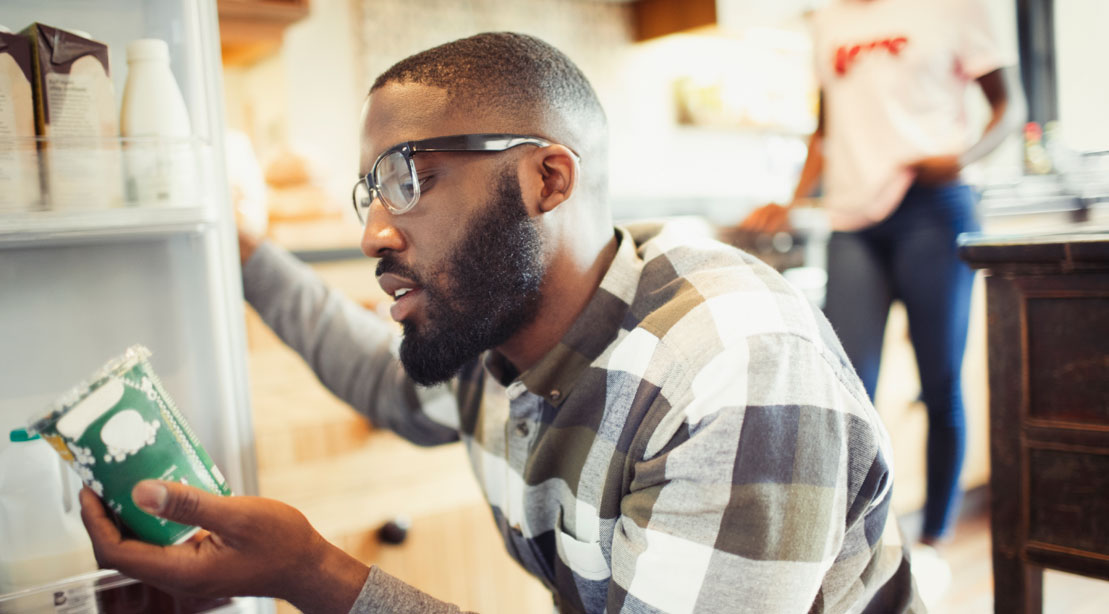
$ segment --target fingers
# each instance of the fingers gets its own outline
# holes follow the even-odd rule
[[[162,548],[134,540],[125,540],[99,498],[86,486],[80,491],[81,516],[93,546],[95,556],[100,567],[117,569],[129,575],[136,575],[137,571],[142,570],[147,572],[156,571],[159,564],[164,564]]]
[[[753,212],[740,222],[739,227],[740,230],[756,232],[761,225],[761,216],[762,218],[761,208]]]
[[[132,498],[139,507],[153,515],[183,524],[200,526],[218,533],[225,525],[229,515],[233,514],[225,498],[192,487],[177,483],[152,480],[144,480],[136,485],[132,492]]]
[[[773,233],[785,229],[788,225],[788,208],[772,203],[755,209],[738,227],[744,231],[763,233]]]
[[[246,230],[244,220],[239,219],[242,214],[236,209],[237,222],[238,226],[238,240],[240,252],[241,265],[245,265],[251,257],[261,241],[258,236]]]
[[[739,229],[752,232],[761,232],[767,216],[767,210],[774,205],[765,205],[754,210],[739,224]]]
[[[97,495],[87,487],[83,487],[79,494],[79,498],[81,506],[81,517],[92,542],[97,560],[102,566],[108,566],[107,562],[101,558],[101,544],[116,544],[122,540],[121,534]]]
[[[89,533],[97,561],[101,567],[115,569],[124,574],[170,592],[204,596],[223,596],[228,589],[221,583],[228,578],[228,569],[220,568],[218,557],[227,550],[224,541],[216,534],[201,530],[185,543],[172,546],[159,546],[123,537],[99,498],[86,487],[80,494],[82,519]],[[144,481],[132,491],[137,503],[149,509],[151,505],[162,501],[161,516],[192,524],[211,524],[209,516],[219,516],[220,498],[179,484]],[[212,507],[210,499],[215,499],[216,505]]]

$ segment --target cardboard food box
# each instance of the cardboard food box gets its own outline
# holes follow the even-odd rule
[[[30,43],[25,37],[0,30],[0,212],[33,210],[41,206],[40,179],[36,144],[32,87],[33,70]]]
[[[56,27],[34,23],[21,32],[30,40],[33,68],[33,90],[37,134],[42,137],[41,152],[43,160],[47,208],[64,210],[114,207],[122,204],[122,183],[118,120],[114,90],[110,75],[108,48],[105,44]]]

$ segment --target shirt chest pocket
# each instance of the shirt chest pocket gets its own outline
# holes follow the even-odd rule
[[[565,529],[561,509],[555,529],[557,554],[561,562],[578,576],[584,579],[594,581],[607,581],[611,574],[610,566],[604,555],[599,541],[581,540]]]

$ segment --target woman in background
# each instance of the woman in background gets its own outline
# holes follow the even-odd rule
[[[883,336],[889,307],[895,298],[905,303],[928,416],[927,482],[924,523],[913,566],[943,578],[917,578],[925,594],[945,591],[951,572],[931,548],[949,534],[957,507],[966,436],[960,373],[966,338],[973,273],[956,255],[956,236],[977,229],[972,190],[960,181],[960,169],[989,152],[1023,124],[1024,106],[1013,68],[1017,59],[1001,48],[982,0],[839,0],[812,16],[814,53],[821,94],[820,116],[794,196],[794,202],[811,195],[823,175],[823,204],[833,229],[828,248],[828,290],[825,310],[872,400],[877,382]],[[971,145],[967,135],[964,95],[971,84],[978,84],[992,111],[983,135]],[[740,226],[744,230],[776,232],[786,227],[790,205],[769,204],[754,211]]]

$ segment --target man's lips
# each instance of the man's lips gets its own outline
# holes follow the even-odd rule
[[[422,287],[412,280],[390,273],[386,273],[379,276],[378,281],[381,288],[396,300],[390,310],[390,314],[395,321],[400,322],[409,317],[423,296]]]

